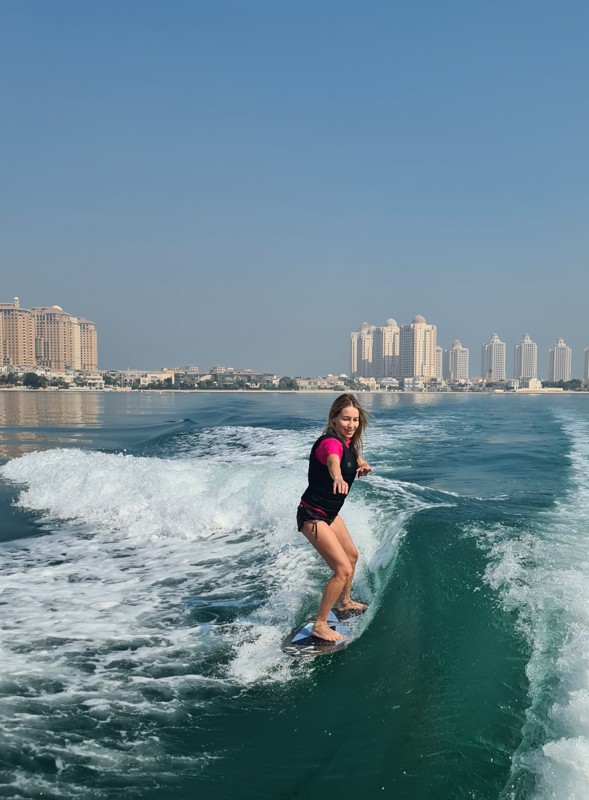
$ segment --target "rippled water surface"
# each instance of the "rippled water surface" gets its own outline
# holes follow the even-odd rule
[[[253,798],[391,797],[397,800],[587,800],[589,783],[589,396],[364,395],[371,417],[364,453],[375,473],[355,485],[342,513],[362,554],[354,594],[371,602],[358,639],[341,653],[301,663],[282,654],[279,644],[287,631],[314,611],[328,572],[294,526],[294,510],[305,484],[307,452],[322,428],[333,395],[40,392],[0,392],[0,620],[0,798]]]

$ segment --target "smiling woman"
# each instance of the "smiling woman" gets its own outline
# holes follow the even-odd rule
[[[308,480],[309,484],[302,497],[297,512],[297,527],[316,549],[334,573],[324,589],[317,616],[311,632],[313,637],[330,642],[342,640],[344,636],[328,624],[328,616],[334,606],[337,615],[341,618],[361,614],[367,609],[366,604],[351,599],[351,586],[358,557],[358,551],[345,524],[338,514],[356,477],[368,474],[372,470],[360,454],[363,434],[367,421],[366,414],[354,396],[350,394],[343,394],[337,398],[331,406],[325,431],[313,445],[309,460]]]

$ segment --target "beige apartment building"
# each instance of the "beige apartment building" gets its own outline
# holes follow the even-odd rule
[[[51,370],[68,370],[81,371],[81,363],[80,327],[78,319],[68,314],[59,306],[50,307],[35,307],[31,309],[35,324],[35,356],[37,365]]]
[[[372,376],[373,368],[373,334],[375,327],[365,322],[360,325],[360,330],[351,333],[351,373],[353,377],[368,377]]]
[[[416,378],[431,379],[437,377],[436,355],[437,339],[437,330],[435,325],[428,324],[422,315],[416,315],[411,323],[400,325],[400,362],[401,378]]]
[[[372,376],[378,381],[387,378],[398,378],[400,374],[400,333],[398,323],[392,318],[386,319],[385,326],[375,328],[373,334],[373,369]]]
[[[1,334],[0,345],[0,366],[11,366],[26,369],[36,366],[34,342],[34,321],[30,310],[21,308],[19,298],[15,297],[12,303],[0,303],[0,328]]]
[[[423,316],[417,314],[412,322],[399,326],[393,318],[388,319],[383,327],[376,327],[365,322],[360,327],[359,331],[351,332],[351,374],[353,378],[373,378],[377,381],[390,378],[415,379],[431,380],[441,376],[441,359],[436,340],[437,330],[435,325],[428,324]]]
[[[80,332],[81,364],[81,370],[87,372],[93,372],[98,369],[97,342],[97,333],[95,324],[92,322],[83,318],[79,318]]]
[[[29,310],[20,308],[19,298],[14,298],[13,303],[0,304],[0,335],[2,359],[2,365],[25,369],[39,367],[59,371],[71,370],[92,372],[97,370],[97,335],[94,323],[68,314],[60,306],[44,307],[35,307]]]

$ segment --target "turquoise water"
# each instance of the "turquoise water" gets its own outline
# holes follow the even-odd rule
[[[363,399],[372,416],[364,452],[375,473],[356,485],[342,513],[362,553],[354,594],[371,602],[359,638],[341,653],[302,663],[279,652],[284,634],[313,611],[328,573],[295,528],[294,510],[305,483],[306,459],[333,395],[209,395],[4,392],[0,394],[0,602],[2,609],[0,696],[0,798],[258,798],[389,797],[398,800],[587,800],[589,787],[589,400],[586,396],[456,395],[366,395]]]

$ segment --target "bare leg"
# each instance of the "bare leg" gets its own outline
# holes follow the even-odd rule
[[[337,641],[343,639],[343,636],[330,628],[327,623],[327,616],[353,575],[353,569],[348,557],[335,532],[326,522],[317,521],[316,525],[310,522],[304,523],[302,532],[332,570],[334,574],[325,587],[312,632],[316,637],[330,641]]]
[[[337,602],[337,610],[342,610],[363,611],[367,608],[366,604],[351,600],[351,588],[354,576],[356,564],[358,559],[358,551],[346,526],[342,518],[338,515],[331,524],[331,529],[335,534],[345,553],[350,563],[352,570],[345,584],[341,594]]]

